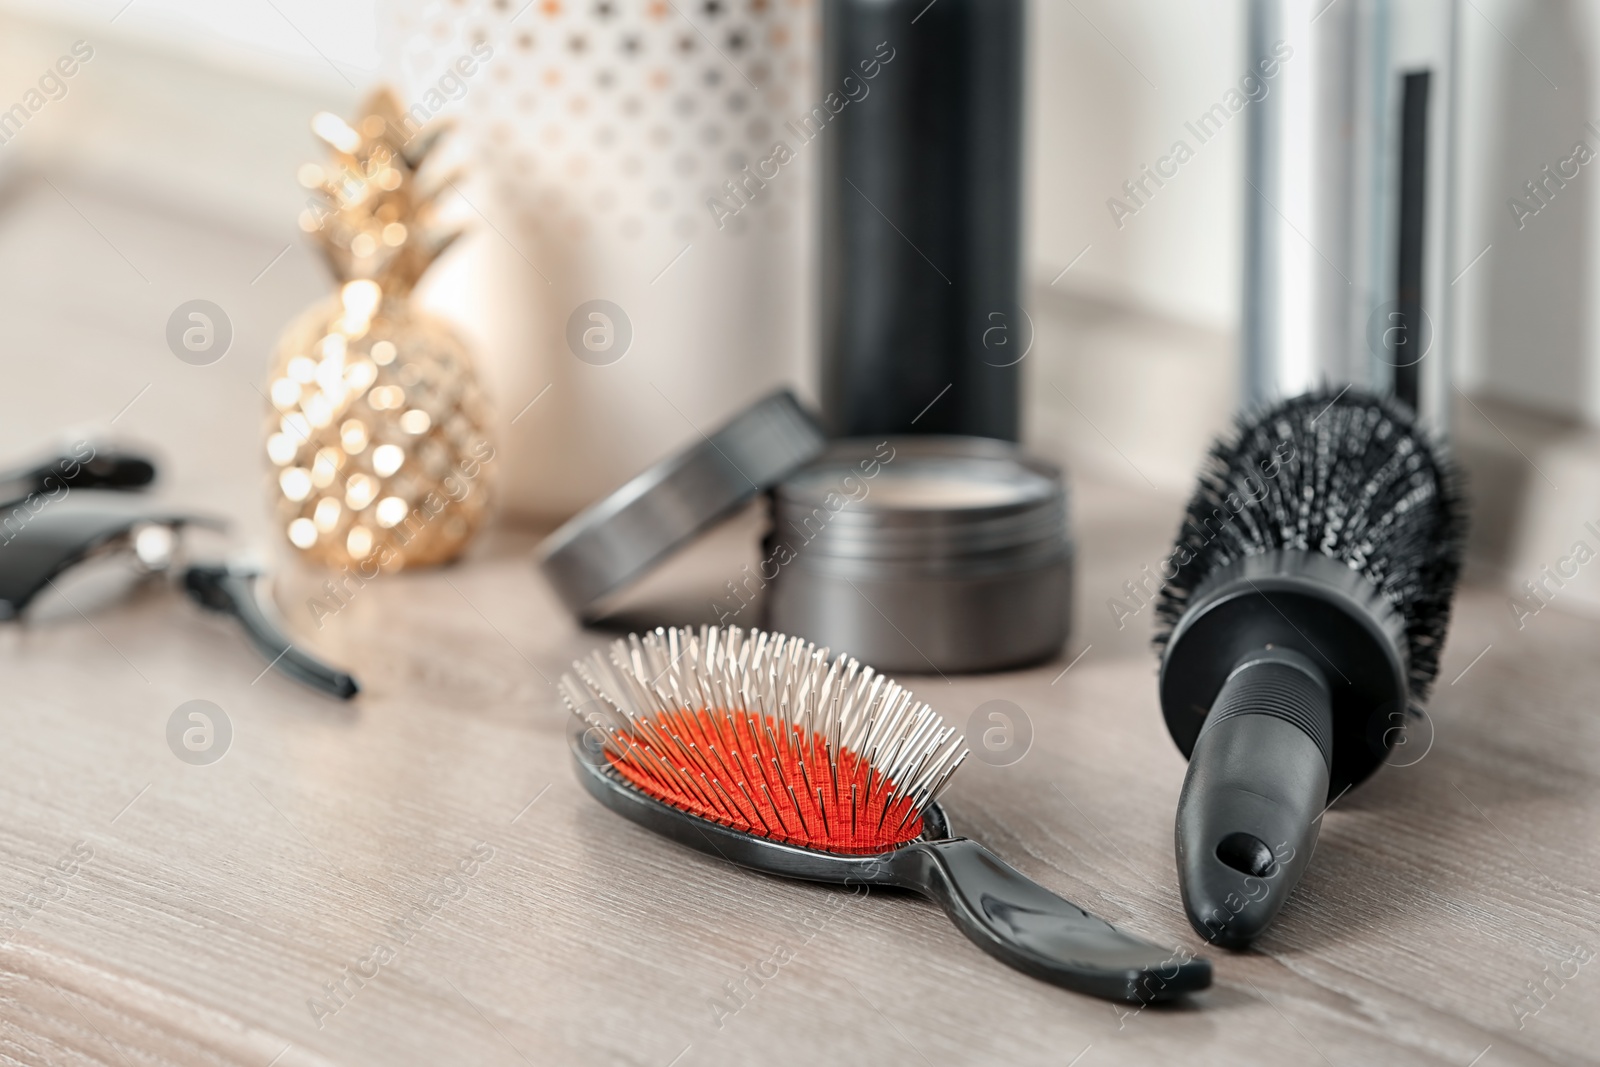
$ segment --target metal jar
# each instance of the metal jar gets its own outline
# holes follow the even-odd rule
[[[768,580],[768,626],[777,631],[800,635],[886,671],[918,673],[974,672],[1016,667],[1047,659],[1061,650],[1068,632],[1072,583],[1066,492],[1059,470],[997,440],[976,437],[918,436],[838,440],[820,459],[785,480],[774,490],[772,526],[765,543],[762,577]]]

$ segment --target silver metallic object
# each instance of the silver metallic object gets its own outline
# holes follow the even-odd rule
[[[1458,0],[1353,0],[1307,4],[1299,0],[1250,0],[1248,58],[1254,75],[1274,68],[1264,97],[1249,104],[1242,344],[1246,404],[1270,403],[1325,383],[1350,383],[1395,396],[1415,409],[1422,424],[1436,431],[1446,430],[1450,388],[1452,232]]]
[[[788,391],[779,391],[756,403],[713,434],[642,473],[559,528],[540,545],[537,561],[567,608],[583,620],[591,620],[601,614],[604,598],[636,579],[663,557],[821,453],[826,445],[819,428]]]
[[[1072,549],[1067,532],[1067,496],[1057,468],[1023,456],[1014,446],[986,438],[918,436],[836,441],[824,457],[777,486],[761,576],[769,581],[766,624],[893,671],[926,673],[995,670],[1041,661],[1059,652],[1067,636],[1070,610]]]

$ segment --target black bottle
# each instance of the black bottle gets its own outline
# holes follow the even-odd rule
[[[837,436],[913,433],[973,434],[1016,441],[1019,433],[1019,362],[1032,342],[1032,325],[1019,305],[1024,1],[1016,0],[825,0],[822,113],[813,111],[811,125],[822,127],[822,397],[826,429]]]

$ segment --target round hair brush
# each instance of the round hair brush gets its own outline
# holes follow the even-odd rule
[[[828,661],[828,650],[792,637],[754,630],[706,628],[659,630],[614,643],[609,661],[598,652],[561,679],[563,696],[575,714],[572,744],[579,780],[604,806],[675,841],[758,871],[823,882],[902,887],[938,901],[965,934],[991,955],[1032,976],[1079,992],[1141,1003],[1167,1000],[1210,984],[1210,963],[1129,936],[1041,887],[971,840],[953,836],[936,798],[966,754],[960,735],[903,687],[846,656]]]
[[[1464,540],[1465,512],[1458,477],[1403,410],[1388,401],[1350,389],[1302,395],[1239,422],[1235,438],[1215,444],[1162,577],[1167,579],[1158,604],[1162,707],[1170,733],[1190,762],[1175,821],[1177,865],[1187,916],[1199,934],[1224,947],[1245,947],[1268,926],[1298,881],[1312,853],[1322,811],[1377,768],[1427,696],[1438,667]]]

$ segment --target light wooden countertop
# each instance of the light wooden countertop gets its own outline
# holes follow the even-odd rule
[[[1179,1007],[1133,1011],[1040,984],[982,955],[929,903],[897,893],[864,896],[747,873],[655,837],[600,808],[574,782],[564,740],[567,715],[550,684],[570,659],[608,638],[574,628],[528,564],[533,535],[499,530],[458,567],[375,580],[317,632],[302,601],[317,592],[313,575],[288,575],[278,599],[306,642],[358,673],[367,689],[349,706],[326,701],[270,673],[229,628],[163,588],[0,630],[5,747],[0,748],[0,899],[20,922],[0,949],[0,1064],[616,1063],[655,1067],[724,1063],[1336,1063],[1525,1064],[1593,1062],[1600,968],[1563,962],[1596,950],[1600,729],[1592,708],[1600,626],[1547,611],[1518,633],[1501,596],[1466,591],[1432,710],[1434,744],[1414,765],[1389,767],[1333,808],[1307,876],[1271,932],[1250,954],[1215,953],[1216,986]],[[958,722],[986,699],[1008,698],[1026,710],[1037,736],[1024,759],[1004,769],[969,760],[946,800],[957,826],[1054,891],[1145,937],[1202,952],[1176,898],[1170,826],[1184,766],[1160,722],[1144,625],[1117,632],[1103,601],[1142,551],[1160,549],[1163,507],[1091,485],[1079,492],[1082,582],[1073,657],[1032,670],[980,677],[916,679],[918,691]],[[235,732],[227,755],[211,766],[187,766],[169,750],[164,730],[174,707],[196,697],[223,707]],[[787,961],[741,1005],[725,988],[783,948]],[[735,529],[698,566],[738,559]],[[1523,996],[1544,981],[1544,1006]]]
[[[1215,987],[1182,1006],[1134,1012],[1033,981],[980,953],[933,905],[903,894],[863,896],[746,873],[656,838],[598,807],[573,780],[554,680],[570,660],[610,638],[574,627],[529,564],[534,532],[496,528],[457,566],[374,581],[317,630],[305,605],[320,578],[285,574],[279,605],[303,640],[365,683],[356,702],[337,705],[269,672],[225,620],[203,614],[167,588],[50,606],[0,635],[0,1065],[610,1064],[669,1067],[746,1063],[817,1064],[1433,1064],[1455,1067],[1595,1062],[1600,1053],[1600,964],[1570,962],[1596,952],[1600,853],[1600,625],[1547,608],[1519,631],[1502,595],[1468,587],[1461,599],[1432,707],[1433,745],[1413,765],[1389,767],[1335,805],[1303,884],[1255,952],[1214,953]],[[66,184],[15,189],[0,219],[0,312],[8,323],[6,455],[73,421],[112,427],[165,448],[166,497],[234,517],[238,543],[264,545],[257,377],[277,326],[322,289],[303,248],[252,283],[283,246],[151,215]],[[1025,758],[1004,769],[969,760],[946,798],[955,825],[1049,888],[1147,939],[1201,951],[1176,898],[1171,822],[1184,768],[1157,711],[1147,610],[1118,630],[1104,602],[1163,552],[1182,502],[1153,495],[1131,474],[1125,485],[1076,484],[1079,577],[1074,635],[1061,661],[1013,674],[913,681],[920,694],[958,723],[991,698],[1020,704],[1037,735]],[[203,293],[234,309],[238,353],[207,369],[177,363],[160,338],[170,307]],[[233,726],[230,750],[209,767],[180,762],[165,739],[172,711],[194,698],[217,703]],[[683,563],[684,588],[737,573],[750,531],[735,525]],[[788,962],[740,1006],[725,988],[783,949]],[[88,219],[153,278],[148,291],[83,220]]]

